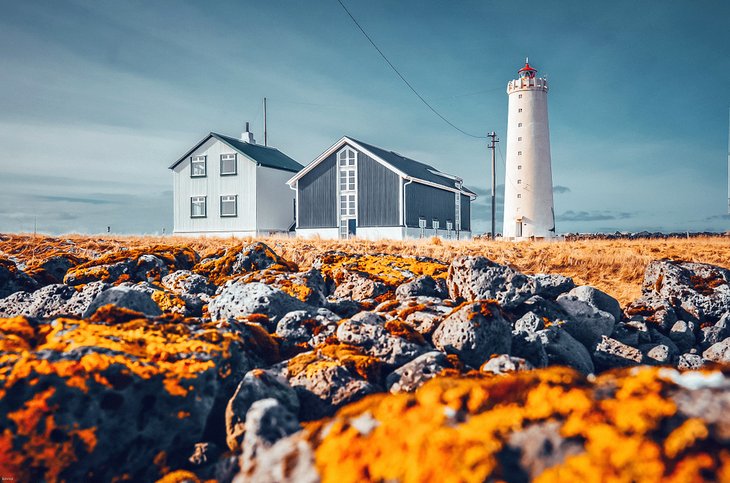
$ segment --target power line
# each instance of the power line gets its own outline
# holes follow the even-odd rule
[[[435,114],[445,122],[452,127],[463,134],[470,137],[480,139],[486,139],[486,136],[480,136],[469,133],[463,130],[454,124],[441,114],[425,100],[399,71],[380,49],[355,18],[346,7],[341,0],[337,0],[340,5],[362,33],[385,61],[415,95]]]

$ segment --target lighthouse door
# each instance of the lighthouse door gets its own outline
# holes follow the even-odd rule
[[[522,222],[521,220],[517,220],[516,223],[515,237],[522,237]]]

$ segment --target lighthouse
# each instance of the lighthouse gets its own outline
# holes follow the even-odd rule
[[[503,238],[507,240],[542,239],[555,237],[555,228],[550,144],[547,103],[548,86],[547,79],[538,77],[536,69],[530,66],[527,59],[525,66],[518,71],[518,78],[509,81],[507,86],[508,102],[508,120],[506,154],[504,212]]]

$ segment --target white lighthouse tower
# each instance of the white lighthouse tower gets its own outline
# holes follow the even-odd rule
[[[537,77],[537,70],[530,66],[527,60],[525,66],[517,72],[519,78],[509,81],[507,88],[509,103],[506,154],[506,162],[503,237],[509,240],[538,239],[555,237],[555,229],[550,144],[547,104],[548,83],[547,79]]]

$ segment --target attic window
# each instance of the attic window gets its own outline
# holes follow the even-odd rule
[[[237,175],[237,156],[234,152],[233,154],[221,154],[220,159],[220,173],[222,176],[227,175]]]
[[[206,196],[198,196],[196,197],[191,197],[191,218],[204,218],[207,216],[206,201]]]
[[[207,167],[206,156],[202,155],[203,156],[191,156],[191,177],[205,177],[207,173]]]
[[[457,189],[461,189],[462,187],[462,182],[460,181],[456,181],[455,184],[455,188]]]
[[[220,207],[220,217],[237,217],[237,195],[227,195],[221,196]]]

